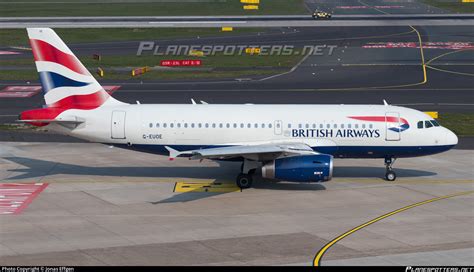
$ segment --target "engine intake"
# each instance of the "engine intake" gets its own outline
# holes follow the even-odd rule
[[[310,155],[298,156],[279,158],[263,165],[262,170],[262,176],[265,178],[299,182],[318,182],[331,180],[333,171],[333,158],[331,155],[323,154],[318,155]]]

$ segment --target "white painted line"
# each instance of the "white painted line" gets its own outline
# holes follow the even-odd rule
[[[310,52],[303,58],[289,71],[282,73],[274,75],[264,78],[263,78],[258,81],[263,81],[274,78],[291,73],[295,71],[311,54],[311,52]]]

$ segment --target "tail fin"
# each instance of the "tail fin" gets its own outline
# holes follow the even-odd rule
[[[110,96],[95,79],[55,32],[49,28],[27,28],[29,38],[43,90],[45,101],[48,108],[77,109],[87,110],[96,108],[104,104],[123,104]]]
[[[26,111],[20,114],[20,120],[30,121],[31,119],[36,121],[28,123],[40,126],[49,124],[51,120],[55,120],[58,115],[67,110],[73,109],[84,110],[91,110],[104,105],[124,105],[125,103],[120,102],[111,97],[102,87],[54,31],[49,28],[28,28],[27,31],[42,85],[46,108]]]

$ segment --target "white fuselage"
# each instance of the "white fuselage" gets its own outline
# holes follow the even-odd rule
[[[49,126],[72,136],[95,142],[107,143],[153,153],[166,154],[165,146],[170,146],[181,151],[199,148],[236,145],[247,145],[277,142],[304,142],[317,151],[332,154],[338,157],[407,157],[433,154],[447,150],[458,143],[456,135],[444,127],[438,126],[418,128],[417,123],[433,120],[429,116],[421,112],[408,108],[384,105],[234,105],[222,104],[218,105],[198,104],[139,104],[135,105],[103,106],[93,110],[66,110],[61,116],[74,115],[87,121],[72,130],[55,124]]]

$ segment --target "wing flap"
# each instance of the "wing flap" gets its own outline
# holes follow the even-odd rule
[[[173,159],[177,157],[190,157],[190,159],[225,159],[239,157],[250,158],[254,159],[260,155],[273,155],[277,157],[283,154],[291,155],[292,154],[318,154],[309,145],[302,143],[283,143],[279,144],[268,144],[246,145],[237,145],[213,148],[199,149],[180,152],[168,146],[164,147],[170,152],[170,159]]]

